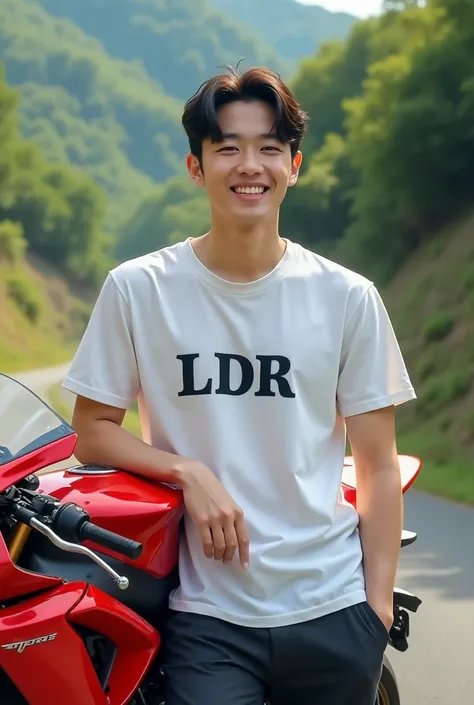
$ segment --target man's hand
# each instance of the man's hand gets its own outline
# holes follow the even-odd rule
[[[249,564],[249,540],[242,509],[236,504],[208,467],[197,461],[190,460],[183,463],[180,470],[180,485],[183,491],[183,497],[186,509],[191,519],[199,529],[204,553],[209,559],[221,560],[225,563],[229,563],[233,560],[234,554],[238,550],[241,565],[246,569]]]
[[[246,568],[249,563],[249,540],[242,510],[232,499],[208,467],[199,461],[160,450],[136,437],[121,427],[126,410],[102,404],[79,396],[74,409],[73,426],[79,436],[75,451],[76,458],[83,464],[93,463],[113,466],[155,481],[161,481],[177,485],[183,492],[183,498],[188,514],[200,531],[204,552],[207,557],[229,563],[238,549],[242,566]]]
[[[377,615],[387,630],[390,631],[394,621],[393,601],[389,605],[382,603],[378,603],[374,600],[371,600],[368,595],[368,601],[371,607]]]

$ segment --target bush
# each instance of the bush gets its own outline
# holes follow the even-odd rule
[[[41,311],[41,302],[38,297],[38,294],[34,286],[26,276],[19,272],[13,272],[7,276],[6,284],[8,297],[14,301],[17,306],[24,314],[30,322],[35,323],[39,318]]]
[[[423,336],[426,342],[433,342],[442,340],[449,334],[454,326],[454,320],[451,315],[444,312],[439,312],[430,316],[426,322],[423,329]]]
[[[474,266],[470,265],[466,270],[463,277],[463,284],[464,292],[474,291]]]
[[[24,237],[23,229],[20,223],[9,220],[0,221],[0,259],[6,260],[12,264],[16,264],[23,259],[25,253],[27,248],[27,242]]]
[[[76,340],[82,336],[88,324],[92,310],[92,306],[85,302],[81,301],[76,301],[71,309],[69,313],[69,323],[73,340]]]
[[[419,364],[417,368],[417,376],[421,382],[423,382],[436,373],[436,364],[432,358],[424,358]]]
[[[419,400],[417,411],[419,415],[431,415],[440,410],[443,406],[447,406],[454,401],[465,396],[470,388],[474,373],[472,369],[462,370],[462,369],[446,373],[433,379],[426,386]]]

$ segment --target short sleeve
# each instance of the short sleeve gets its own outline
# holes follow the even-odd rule
[[[112,275],[109,273],[97,300],[87,327],[63,384],[64,388],[74,393],[111,406],[127,409],[136,398],[140,390],[140,383],[134,347],[129,308]]]
[[[383,302],[375,286],[371,285],[348,320],[343,341],[337,392],[337,402],[343,416],[347,417],[406,402],[417,397],[409,377],[394,330]]]

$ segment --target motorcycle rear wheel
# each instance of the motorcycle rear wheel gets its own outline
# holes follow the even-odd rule
[[[401,705],[401,704],[398,686],[395,674],[390,662],[386,656],[384,656],[382,676],[381,677],[377,693],[377,705]]]

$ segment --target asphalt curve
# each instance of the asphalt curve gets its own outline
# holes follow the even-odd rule
[[[424,601],[417,613],[411,617],[410,627],[409,648],[404,654],[389,648],[387,653],[398,677],[402,705],[468,705],[474,702],[474,669],[472,664],[474,653],[474,509],[431,497],[412,490],[405,497],[405,528],[418,532],[417,543],[402,550],[397,583],[402,587],[418,595]]]
[[[70,363],[53,367],[36,370],[20,373],[13,373],[10,376],[16,379],[37,394],[44,401],[49,402],[48,398],[48,394],[51,387],[63,381],[69,368]],[[50,471],[72,466],[77,463],[76,458],[72,457],[71,458],[48,467],[47,471]],[[63,389],[64,395],[74,399],[73,395]]]
[[[398,678],[402,705],[469,705],[474,703],[474,528],[474,509],[431,497],[412,490],[405,496],[405,528],[418,532],[418,539],[416,543],[402,550],[397,582],[399,586],[417,594],[424,601],[418,612],[412,616],[408,651],[399,654],[390,647],[387,652]],[[23,374],[13,375],[43,397],[50,386],[62,380],[68,365]]]

